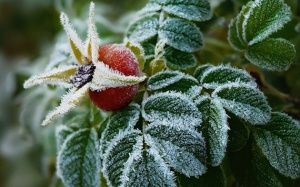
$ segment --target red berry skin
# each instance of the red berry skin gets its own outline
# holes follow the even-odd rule
[[[99,56],[98,60],[103,62],[103,63],[108,65],[111,69],[116,70],[128,76],[139,76],[140,74],[137,58],[135,56],[129,49],[122,45],[118,44],[109,44],[101,47],[98,49]],[[132,101],[136,94],[138,90],[138,84],[134,85],[126,86],[121,87],[111,88],[101,91],[95,91],[89,90],[89,95],[92,102],[99,108],[108,111],[116,111],[121,109],[125,107]]]

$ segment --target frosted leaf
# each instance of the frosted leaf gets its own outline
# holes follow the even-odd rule
[[[130,104],[130,105],[120,111],[117,112],[112,115],[108,120],[105,129],[101,135],[101,141],[100,139],[101,145],[101,151],[103,151],[107,148],[107,144],[117,135],[122,132],[128,131],[134,127],[138,121],[140,116],[140,106],[137,104]]]
[[[243,6],[242,10],[240,12],[236,18],[232,20],[229,26],[228,40],[232,47],[237,50],[243,50],[245,49],[245,45],[247,41],[244,41],[243,36],[243,23],[245,19],[245,15],[249,12],[250,8],[252,7],[253,1],[251,1],[246,4],[248,5]]]
[[[100,159],[98,153],[98,140],[96,131],[92,128],[93,129],[82,129],[75,132],[68,136],[61,148],[58,154],[57,163],[57,168],[62,180],[66,186],[71,187],[75,186],[79,186],[100,187]]]
[[[203,73],[201,77],[200,82],[203,86],[204,87],[208,89],[214,89],[225,84],[237,82],[235,83],[243,83],[251,85],[255,87],[256,85],[255,81],[253,79],[250,74],[249,74],[244,70],[243,70],[228,66],[221,65],[216,67],[208,69],[208,70]],[[200,77],[199,75],[198,80]]]
[[[142,155],[143,141],[140,131],[132,130],[121,133],[116,137],[113,140],[108,147],[108,148],[103,156],[103,168],[102,172],[107,182],[108,186],[123,186],[128,180],[126,174],[128,174],[130,167],[134,161],[139,159]]]
[[[206,152],[205,143],[203,138],[201,134],[189,128],[181,126],[177,124],[167,124],[163,122],[157,122],[149,125],[145,130],[145,142],[152,148],[157,150],[165,161],[172,167],[177,171],[187,176],[198,176],[203,174],[206,170],[205,162],[206,158]]]
[[[198,98],[195,102],[200,112],[202,113],[203,123],[201,126],[201,130],[203,134],[206,141],[206,146],[208,154],[208,161],[212,166],[216,166],[220,165],[225,155],[228,139],[228,131],[229,129],[227,121],[227,117],[226,113],[218,99],[212,99],[208,96],[203,96]]]
[[[109,88],[124,86],[132,85],[137,84],[144,81],[146,78],[146,76],[139,77],[135,76],[127,76],[120,72],[116,70],[109,68],[109,66],[101,62],[98,63],[94,65],[96,66],[94,73],[93,78],[91,82],[91,90],[96,90],[100,91]]]
[[[194,73],[194,77],[198,79],[199,80],[200,80],[205,71],[209,70],[209,69],[214,67],[213,65],[209,64],[204,64],[199,66],[198,66]]]
[[[127,179],[124,186],[137,187],[161,186],[176,187],[175,178],[174,174],[160,156],[157,152],[157,151],[151,148],[143,153],[142,156],[132,162],[128,169],[128,173],[126,179]]]
[[[61,86],[66,87],[71,87],[72,85],[70,81],[70,77],[75,74],[76,70],[76,66],[67,66],[63,67],[55,68],[51,70],[46,72],[39,75],[35,75],[25,81],[24,86],[24,88],[29,88],[36,85],[43,84],[48,84]]]
[[[73,55],[79,64],[83,64],[85,63],[84,59],[87,55],[84,49],[85,49],[84,45],[82,41],[79,37],[78,35],[71,24],[70,25],[69,18],[63,13],[61,13],[60,17],[61,23],[65,30],[69,38],[70,43]]]
[[[70,128],[64,125],[60,125],[59,127],[58,125],[55,132],[57,144],[57,152],[59,152],[60,151],[63,144],[69,135],[70,135],[75,131]]]
[[[285,24],[291,20],[292,13],[289,6],[282,0],[255,0],[252,4],[250,9],[245,16],[245,19],[243,23],[243,36],[244,40],[248,42],[250,46],[251,45],[261,41],[265,39],[275,32],[282,28]]]
[[[212,93],[212,97],[217,98],[220,100],[224,108],[225,108],[240,118],[254,125],[264,124],[270,120],[271,109],[267,102],[266,98],[260,90],[252,86],[246,84],[238,83],[230,83],[232,84],[227,84],[219,87]]]
[[[140,17],[132,22],[128,29],[126,33],[126,36],[128,39],[138,43],[141,43],[148,40],[156,35],[157,35],[159,24],[159,15],[157,14],[147,14],[147,15]]]
[[[81,102],[83,98],[86,94],[89,89],[90,83],[87,83],[82,87],[78,89],[79,88],[74,88],[65,95],[63,96],[61,101],[60,106],[56,107],[54,110],[49,113],[48,113],[46,117],[42,123],[42,126],[45,126],[57,117],[65,114],[75,107]]]
[[[162,92],[164,93],[159,93],[151,96],[147,98],[147,99],[143,101],[142,114],[145,120],[149,122],[163,122],[172,124],[176,124],[188,127],[199,126],[202,122],[201,118],[201,114],[193,102],[183,94],[172,92]]]
[[[271,114],[271,119],[266,125],[259,127],[255,128],[254,133],[254,137],[263,154],[264,154],[272,166],[276,169],[282,174],[286,176],[290,177],[294,179],[300,177],[300,141],[299,137],[300,131],[300,124],[284,113],[275,112]]]
[[[138,15],[141,15],[149,13],[156,12],[160,11],[162,8],[163,7],[159,4],[158,3],[158,2],[154,0],[155,1],[150,0],[146,5],[145,7],[141,9],[138,13]]]
[[[93,63],[99,62],[98,61],[98,53],[99,45],[97,29],[95,24],[94,13],[95,6],[93,2],[91,2],[90,5],[89,13],[88,26],[88,37],[86,43],[87,54],[88,59],[91,59]]]
[[[165,50],[164,57],[166,59],[166,63],[168,67],[175,69],[181,70],[185,70],[194,67],[196,64],[196,59],[194,55],[190,53],[182,52],[171,47],[167,47]]]
[[[191,76],[178,71],[164,71],[156,74],[149,78],[147,84],[147,89],[151,91],[159,92],[163,92],[172,91],[179,92],[188,96],[189,97],[193,98],[200,94],[200,93],[202,89],[199,85],[198,81],[193,77]]]
[[[250,132],[246,125],[242,120],[235,116],[231,114],[229,114],[228,121],[229,127],[230,129],[228,134],[229,136],[228,145],[228,149],[233,152],[241,150],[246,144],[249,138]]]
[[[167,18],[162,24],[159,29],[158,34],[160,39],[166,41],[166,45],[167,44],[172,47],[183,52],[195,52],[201,49],[203,45],[203,43],[202,34],[197,26],[193,23],[186,21],[182,19],[172,18]]]
[[[296,53],[294,45],[290,42],[284,39],[280,38],[275,39],[271,38],[268,38],[258,43],[248,46],[248,50],[246,51],[245,56],[250,62],[258,66],[269,70],[278,71],[287,70],[291,64],[296,55]]]
[[[242,152],[232,153],[229,158],[231,159],[231,168],[235,176],[238,186],[245,186],[252,187],[256,186],[273,187],[282,187],[281,183],[273,169],[270,165],[257,146],[253,143],[249,143],[247,149],[242,149]]]
[[[153,4],[156,3],[162,6],[162,10],[166,12],[179,17],[185,19],[192,21],[205,21],[211,18],[212,14],[210,9],[210,5],[208,1],[206,0],[162,0],[164,1],[158,0],[151,0],[153,1],[148,2]]]
[[[178,81],[184,77],[184,74],[178,71],[162,71],[150,77],[147,82],[147,89],[151,91],[153,91],[161,89],[170,85],[173,84]]]

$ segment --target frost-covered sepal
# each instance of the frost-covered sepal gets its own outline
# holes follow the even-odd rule
[[[203,45],[203,41],[202,34],[199,29],[194,23],[186,21],[182,19],[174,18],[167,18],[160,26],[158,33],[160,39],[164,41],[170,46],[174,48],[183,52],[195,52],[201,49]]]
[[[109,118],[107,122],[106,127],[102,133],[100,142],[101,150],[100,148],[102,155],[101,153],[102,156],[107,148],[107,146],[114,137],[123,132],[127,131],[132,130],[138,121],[140,116],[140,106],[137,104],[130,104],[130,105],[120,111],[119,111],[115,113]]]
[[[96,131],[92,128],[93,129],[81,129],[69,135],[63,144],[58,154],[57,163],[58,172],[62,179],[65,185],[69,187],[79,186],[100,187],[100,159],[98,149],[98,139]]]
[[[151,91],[158,92],[162,92],[173,91],[182,93],[188,96],[189,97],[193,98],[200,94],[202,88],[199,84],[199,83],[195,78],[191,76],[178,71],[170,71],[166,71],[160,72],[154,75],[148,79],[147,85],[147,89]]]
[[[254,87],[247,84],[237,83],[229,83],[231,84],[226,84],[215,89],[213,93],[212,92],[212,97],[219,99],[223,106],[225,108],[240,118],[254,125],[258,125],[267,123],[270,119],[271,113],[271,109],[267,102],[266,98],[263,94],[259,89]]]
[[[145,120],[149,122],[162,122],[170,124],[179,124],[188,127],[192,127],[199,126],[202,122],[201,118],[201,114],[194,103],[190,100],[187,96],[180,93],[172,92],[164,92],[162,93],[154,94],[143,101],[142,108],[142,115]]]
[[[127,76],[118,71],[114,70],[113,70],[107,65],[101,62],[99,62],[94,65],[96,66],[90,88],[94,91],[95,90],[101,91],[110,88],[125,86],[137,84],[144,81],[146,78],[146,76],[139,77],[135,76]]]
[[[143,141],[142,135],[140,131],[136,130],[131,130],[120,133],[115,137],[108,146],[108,148],[103,156],[103,169],[102,171],[107,182],[108,186],[125,186],[126,182],[128,182],[128,175],[130,167],[135,161],[140,159],[142,155]]]
[[[296,55],[296,51],[294,45],[290,42],[287,40],[280,38],[272,39],[274,38],[269,38],[249,46],[247,52],[246,50],[245,56],[250,62],[260,67],[270,70],[276,71],[280,71],[287,70],[291,64]]]
[[[159,15],[155,13],[153,14],[147,14],[143,16],[140,17],[132,22],[128,29],[126,33],[126,36],[128,39],[138,43],[141,43],[146,41],[152,38],[157,35],[159,26]]]
[[[125,182],[124,186],[142,187],[155,186],[161,186],[176,187],[175,178],[174,174],[170,169],[169,167],[164,161],[156,150],[152,148],[149,149],[144,151],[143,150],[142,156],[136,159],[130,164],[128,169],[124,178]]]
[[[67,113],[72,109],[76,107],[82,100],[85,96],[89,89],[90,85],[90,83],[87,83],[87,84],[80,88],[74,88],[71,90],[65,95],[62,98],[60,105],[54,109],[54,110],[49,113],[48,113],[46,117],[42,123],[42,127],[46,125],[56,118],[63,115]]]
[[[205,143],[203,138],[201,134],[194,129],[187,128],[187,127],[180,124],[173,124],[161,122],[157,122],[149,125],[145,130],[145,141],[148,145],[154,149],[156,149],[166,162],[177,171],[187,176],[198,176],[203,174],[206,170],[206,152]]]
[[[250,74],[249,74],[244,70],[238,69],[233,67],[221,65],[213,68],[211,68],[206,71],[200,76],[198,76],[198,79],[203,86],[204,87],[208,89],[214,89],[220,86],[230,83],[242,83],[254,86],[255,88],[256,84],[253,79]]]
[[[270,122],[263,126],[257,127],[254,130],[254,137],[259,147],[261,148],[262,152],[266,157],[272,166],[276,169],[282,174],[289,177],[294,178],[300,177],[300,140],[299,136],[300,132],[300,124],[287,115],[283,113],[277,112],[272,113]]]
[[[67,88],[72,86],[72,84],[70,81],[70,77],[75,74],[77,66],[66,66],[64,67],[55,68],[42,74],[33,76],[27,80],[26,80],[24,84],[24,88],[29,88],[36,85],[43,84],[47,84],[56,85],[64,87],[68,87]]]
[[[225,155],[228,139],[228,131],[229,129],[227,121],[227,115],[220,102],[218,99],[213,99],[208,96],[203,96],[198,98],[195,102],[200,112],[202,113],[203,123],[201,126],[201,131],[203,134],[206,141],[206,145],[208,154],[208,161],[212,166],[216,166],[220,165]]]

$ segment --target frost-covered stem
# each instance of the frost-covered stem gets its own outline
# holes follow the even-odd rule
[[[165,12],[163,10],[160,12],[159,19],[159,24],[161,27],[165,18]]]

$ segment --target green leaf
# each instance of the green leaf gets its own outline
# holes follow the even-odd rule
[[[254,137],[258,145],[272,166],[284,175],[292,178],[296,178],[300,177],[300,140],[299,136],[300,132],[300,124],[284,113],[275,112],[272,113],[270,122],[266,125],[259,128],[255,128]]]
[[[128,39],[138,43],[141,43],[150,39],[157,35],[159,24],[159,15],[157,14],[147,14],[147,15],[140,17],[137,20],[133,21],[129,27],[129,28],[126,33],[126,35],[128,38]]]
[[[61,149],[61,147],[69,135],[73,133],[75,131],[70,128],[64,125],[59,125],[61,126],[57,126],[56,130],[55,134],[56,133],[57,148],[57,152],[59,152]]]
[[[161,122],[153,123],[147,126],[145,130],[145,142],[151,147],[157,150],[164,160],[177,171],[187,176],[198,176],[203,174],[206,170],[205,162],[206,158],[206,154],[205,143],[203,138],[200,133],[196,132],[197,131],[175,123],[173,124]]]
[[[62,180],[66,186],[70,187],[77,186],[81,186],[100,187],[100,159],[98,153],[98,138],[95,129],[81,129],[69,135],[63,144],[58,154],[57,162],[58,176],[61,176]]]
[[[228,146],[229,150],[234,152],[237,151],[241,150],[246,144],[249,138],[250,132],[248,128],[246,127],[245,123],[235,116],[231,114],[229,114],[228,121],[229,127],[230,129],[228,135]]]
[[[254,86],[256,86],[256,84],[250,74],[249,74],[244,70],[238,69],[233,67],[220,65],[222,66],[213,67],[203,73],[201,77],[198,77],[199,80],[200,78],[200,82],[203,86],[204,87],[208,89],[214,89],[225,84],[232,83],[243,83],[248,84]]]
[[[101,150],[103,154],[106,148],[107,150],[107,146],[113,138],[120,133],[123,132],[130,130],[135,126],[139,119],[140,115],[140,106],[137,104],[131,104],[125,108],[113,114],[109,119],[107,123],[106,127],[101,136]]]
[[[171,68],[181,70],[185,70],[194,67],[196,64],[196,59],[194,55],[190,53],[183,52],[175,49],[171,47],[167,47],[165,50],[164,56],[166,60],[167,64],[167,66]]]
[[[177,175],[178,183],[179,183],[179,187],[200,187],[198,186],[205,187],[219,187],[226,186],[224,173],[221,167],[219,166],[217,167],[208,167],[208,168],[207,172],[203,175],[197,178],[193,177],[187,177],[183,175]]]
[[[167,18],[162,24],[159,29],[158,34],[160,39],[164,41],[170,46],[174,48],[183,52],[195,52],[201,49],[203,45],[203,42],[202,35],[199,29],[195,24],[181,19],[173,18]]]
[[[143,141],[140,131],[134,130],[121,133],[115,137],[108,147],[108,148],[103,156],[103,174],[107,182],[108,186],[121,186],[126,184],[128,176],[128,168],[133,162],[141,157]]]
[[[193,98],[200,94],[200,93],[202,89],[199,85],[198,81],[193,77],[191,76],[178,71],[164,71],[156,74],[148,79],[147,86],[148,84],[148,90],[158,92],[163,92],[172,91],[179,92],[188,96],[189,97]]]
[[[212,93],[212,97],[220,99],[222,106],[240,118],[254,125],[263,124],[268,122],[270,118],[271,110],[270,106],[269,106],[265,97],[261,91],[254,87],[246,84],[236,83],[230,83],[232,84],[227,84],[219,87]]]
[[[165,186],[176,187],[175,178],[173,173],[157,152],[157,151],[151,148],[143,153],[141,157],[138,158],[132,162],[128,169],[128,176],[129,180],[125,183],[125,186],[147,187],[150,186]]]
[[[150,0],[148,4],[145,6],[141,12],[144,13],[158,11],[162,10],[168,13],[190,21],[205,21],[211,18],[212,15],[209,2],[206,0]]]
[[[239,186],[252,187],[256,186],[273,187],[281,187],[282,185],[276,174],[271,166],[258,148],[251,142],[244,148],[240,151],[236,152],[231,152],[229,156],[232,170],[236,179],[236,185]]]
[[[260,67],[270,70],[274,70],[278,71],[287,70],[292,62],[292,59],[295,57],[296,53],[294,46],[292,43],[284,39],[280,38],[275,39],[271,38],[269,38],[257,43],[252,45],[248,47],[248,50],[246,51],[245,56],[250,62]]]
[[[251,1],[244,6],[243,7],[242,9],[236,18],[232,20],[229,26],[228,40],[232,47],[236,49],[237,50],[244,50],[245,48],[245,44],[248,42],[243,39],[243,25],[245,18],[245,14],[246,16],[250,9],[252,7],[254,2],[252,1]]]
[[[149,122],[167,122],[171,124],[178,124],[189,127],[198,126],[201,124],[201,114],[193,102],[183,94],[172,92],[163,92],[165,93],[160,93],[153,95],[149,97],[143,101],[143,105],[142,114],[144,119]]]
[[[228,138],[228,130],[229,130],[227,122],[227,117],[226,113],[221,104],[217,99],[212,99],[207,96],[202,96],[195,101],[196,104],[203,117],[203,123],[201,126],[201,130],[203,133],[206,143],[208,155],[208,161],[212,166],[216,166],[220,165],[225,155]]]
[[[289,6],[282,0],[255,0],[250,9],[245,16],[245,19],[243,23],[243,36],[244,40],[248,42],[250,46],[255,43],[259,42],[265,39],[275,32],[282,28],[285,24],[291,20],[292,13]]]
[[[200,81],[201,78],[205,71],[209,70],[209,69],[214,67],[213,65],[209,64],[204,64],[199,66],[198,66],[194,73],[194,77],[198,79]]]

